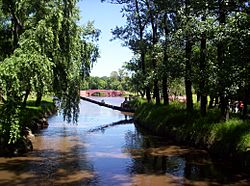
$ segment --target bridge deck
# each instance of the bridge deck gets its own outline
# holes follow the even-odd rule
[[[94,100],[83,96],[80,96],[81,99],[92,103],[96,104],[100,106],[102,106],[113,109],[113,110],[117,110],[123,112],[130,112],[134,113],[136,111],[134,110],[129,108],[125,108],[113,105],[112,105],[105,103]]]
[[[106,95],[108,97],[120,96],[124,94],[124,91],[118,90],[108,90],[96,89],[93,89],[89,90],[81,90],[80,92],[81,96],[87,97],[91,96],[96,93],[102,93]]]

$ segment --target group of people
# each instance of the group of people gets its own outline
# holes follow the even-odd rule
[[[130,96],[129,94],[129,97],[125,97],[125,99],[123,103],[121,103],[121,107],[124,108],[128,108],[129,106],[129,101],[131,101],[133,99],[131,94]]]
[[[230,111],[232,111],[234,113],[241,113],[243,111],[244,107],[243,101],[235,101],[232,103],[229,102],[229,107]]]

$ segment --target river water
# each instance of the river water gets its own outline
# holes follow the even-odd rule
[[[32,138],[34,150],[22,157],[6,158],[0,158],[0,185],[90,185],[98,186],[107,185],[120,185],[124,186],[131,185],[155,186],[168,185],[250,185],[250,176],[227,163],[221,162],[213,163],[205,151],[176,145],[169,140],[153,136],[148,134],[144,131],[135,127],[131,120],[129,115],[90,103],[82,101],[80,105],[81,110],[78,125],[66,124],[60,114],[50,117],[49,120],[49,127],[41,131]],[[107,103],[118,105],[123,101],[123,98],[95,98],[100,100],[103,99]]]

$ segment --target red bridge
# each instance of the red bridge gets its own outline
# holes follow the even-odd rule
[[[94,90],[84,90],[80,91],[80,95],[84,97],[88,97],[91,96],[96,93],[101,93],[105,95],[107,97],[113,97],[120,96],[124,94],[124,91],[116,90],[106,90],[96,89]]]

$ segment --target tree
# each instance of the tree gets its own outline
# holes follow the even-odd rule
[[[159,82],[157,74],[158,73],[157,68],[157,63],[156,54],[157,56],[156,46],[158,43],[159,38],[158,33],[159,15],[157,11],[158,8],[157,8],[156,4],[152,1],[146,0],[145,4],[146,4],[148,10],[149,20],[151,27],[151,48],[151,61],[153,66],[154,72],[155,73],[153,83],[154,81],[154,96],[156,99],[156,104],[160,104],[160,98],[158,80]]]
[[[158,104],[160,101],[158,94],[162,88],[164,103],[168,105],[168,92],[171,88],[169,81],[177,82],[184,81],[186,96],[186,108],[188,112],[193,112],[193,88],[199,96],[201,116],[205,116],[207,111],[207,95],[211,98],[209,105],[210,109],[213,104],[213,100],[219,100],[220,104],[221,115],[223,119],[227,119],[228,115],[228,103],[229,99],[244,100],[245,107],[243,115],[246,115],[249,98],[249,48],[249,34],[247,34],[249,29],[249,3],[246,1],[225,1],[221,0],[217,1],[210,0],[202,1],[187,0],[183,1],[153,0],[113,0],[110,2],[124,4],[123,14],[127,19],[127,24],[123,27],[117,27],[113,32],[116,38],[122,39],[129,48],[134,51],[135,56],[130,62],[126,63],[126,68],[132,72],[131,80],[131,86],[143,96],[147,90],[153,89],[154,95]],[[159,86],[161,80],[162,86]]]
[[[83,79],[87,77],[88,77],[94,62],[96,62],[98,57],[100,57],[98,47],[95,43],[96,42],[99,40],[99,35],[102,32],[94,27],[94,22],[89,22],[82,28],[81,39],[82,37],[81,42],[82,42],[81,47],[81,52],[80,50],[81,56],[81,61],[82,59],[81,66],[81,76]]]
[[[112,32],[115,38],[117,38],[123,40],[125,44],[125,46],[128,46],[135,54],[136,55],[140,55],[140,60],[136,60],[139,64],[139,70],[143,73],[145,78],[141,79],[144,85],[143,89],[145,90],[141,91],[146,93],[146,97],[149,103],[151,99],[149,83],[146,78],[148,73],[146,62],[147,45],[146,40],[146,24],[147,26],[146,9],[147,9],[144,3],[138,0],[127,0],[125,1],[115,0],[111,2],[115,3],[124,4],[123,12],[127,19],[127,25],[123,27],[116,27]]]

